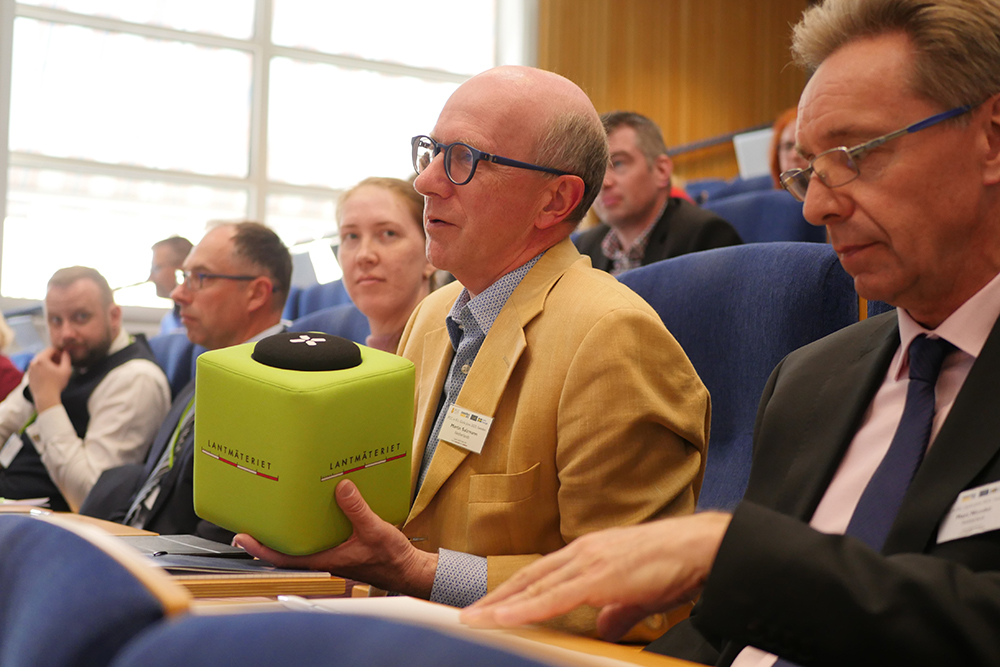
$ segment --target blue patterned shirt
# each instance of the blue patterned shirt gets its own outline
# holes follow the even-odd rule
[[[481,293],[472,298],[467,289],[463,289],[446,319],[446,326],[455,352],[444,387],[444,393],[438,406],[437,417],[426,446],[418,478],[417,489],[422,485],[438,444],[440,431],[447,411],[445,408],[455,402],[485,338],[512,293],[542,255],[538,255],[517,269],[506,274]],[[487,593],[487,558],[439,548],[439,559],[430,599],[435,602],[460,607],[468,606]]]

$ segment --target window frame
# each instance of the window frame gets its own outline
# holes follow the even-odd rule
[[[10,167],[46,168],[69,172],[245,190],[247,194],[247,218],[267,223],[267,199],[269,195],[295,195],[325,199],[337,198],[339,189],[297,185],[267,180],[267,138],[270,67],[273,57],[285,57],[300,61],[328,64],[349,69],[364,69],[384,74],[410,76],[428,80],[463,83],[469,76],[454,73],[275,45],[270,40],[274,0],[254,0],[254,34],[247,40],[136,23],[19,3],[14,0],[0,0],[0,262],[2,257],[8,197],[8,172]],[[14,20],[21,17],[218,48],[233,49],[250,53],[252,60],[252,74],[248,173],[245,178],[205,175],[179,171],[119,165],[9,151],[9,132]],[[496,0],[496,64],[537,64],[538,0]],[[156,322],[166,309],[132,306],[125,309],[127,319]],[[7,310],[33,305],[39,301],[6,297],[0,282],[0,308]]]

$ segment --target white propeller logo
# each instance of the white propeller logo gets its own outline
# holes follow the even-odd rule
[[[322,342],[326,342],[326,338],[313,338],[306,334],[301,334],[299,338],[290,340],[291,343],[304,343],[309,346],[313,347]]]

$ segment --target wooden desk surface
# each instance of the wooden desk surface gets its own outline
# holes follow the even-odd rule
[[[8,505],[0,504],[0,513],[10,513],[40,515],[54,514],[71,520],[95,526],[112,535],[121,536],[148,535],[156,535],[156,533],[96,518],[69,512],[53,512],[49,510],[20,505]]]

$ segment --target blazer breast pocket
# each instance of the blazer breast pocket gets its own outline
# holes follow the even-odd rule
[[[471,476],[469,490],[468,538],[473,553],[510,554],[523,553],[534,541],[534,523],[533,512],[540,486],[540,462],[525,471],[511,474],[481,474]]]

